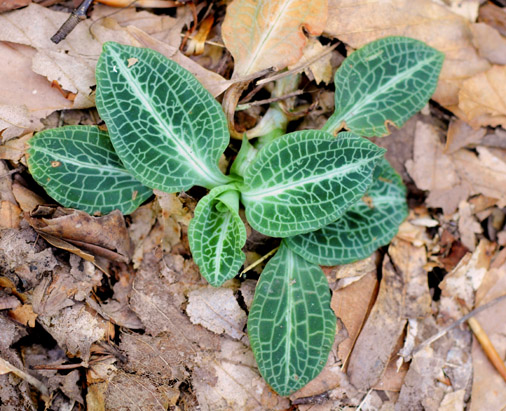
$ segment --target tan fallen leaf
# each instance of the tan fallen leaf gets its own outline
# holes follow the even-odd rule
[[[44,199],[43,199],[32,191],[18,183],[14,181],[12,189],[14,195],[22,211],[29,213],[36,208],[36,207],[45,203]]]
[[[472,126],[476,128],[482,126],[501,126],[506,128],[506,101],[504,97],[506,94],[506,66],[501,66],[495,65],[485,72],[479,73],[464,81],[459,92],[459,102],[458,107],[464,114],[467,122]]]
[[[479,14],[479,20],[493,27],[497,30],[504,36],[506,36],[506,13],[505,9],[489,1],[480,7]]]
[[[462,244],[466,247],[471,251],[474,251],[476,246],[476,234],[479,234],[483,232],[482,227],[474,215],[474,211],[471,205],[466,201],[462,201],[459,205],[459,214],[458,227]]]
[[[0,130],[4,142],[13,137],[35,130],[42,129],[42,124],[39,119],[45,117],[57,109],[70,108],[73,103],[68,100],[55,88],[51,87],[51,83],[43,76],[34,72],[32,68],[32,60],[36,53],[36,50],[25,45],[0,41],[0,53],[3,62],[0,66],[0,88],[2,92],[0,96]],[[8,36],[3,36],[0,27],[0,39],[9,40]],[[0,157],[5,158],[9,156],[8,152],[3,152]],[[5,18],[0,15],[0,22]]]
[[[503,410],[506,406],[506,383],[485,355],[482,348],[477,341],[473,341],[472,349],[473,369],[473,384],[472,388],[470,410],[474,411],[489,410]],[[504,360],[506,353],[506,340],[504,336],[506,332],[506,324],[504,320],[504,313],[506,309],[506,303],[504,300],[478,314],[476,318],[492,342],[500,357]],[[477,293],[477,306],[482,305],[498,297],[506,294],[506,266],[504,262],[499,265],[494,264],[487,273]]]
[[[55,212],[52,218],[44,218],[40,219],[31,217],[28,220],[31,226],[42,234],[46,234],[55,237],[59,238],[91,253],[100,256],[116,261],[127,263],[131,257],[131,243],[122,214],[117,209],[104,217],[93,217],[84,212],[77,210],[59,208]]]
[[[222,338],[222,348],[216,353],[204,354],[199,367],[194,371],[192,381],[200,405],[204,408],[210,410],[283,410],[290,407],[289,400],[276,394],[269,388],[256,369],[255,362],[252,352],[240,342]]]
[[[463,17],[467,20],[471,22],[475,22],[478,16],[479,9],[481,1],[479,0],[431,0],[436,3],[441,5],[447,8],[452,12]]]
[[[497,30],[485,23],[477,23],[470,26],[473,36],[473,42],[477,49],[481,57],[485,58],[489,61],[494,64],[502,65],[506,64],[506,38],[501,35]]]
[[[15,204],[9,201],[3,200],[5,201],[0,201],[0,229],[13,229],[18,228],[21,220],[21,209]]]
[[[333,74],[333,70],[331,62],[332,56],[330,53],[326,54],[324,52],[330,48],[329,46],[323,46],[319,40],[311,37],[304,48],[303,53],[296,65],[292,65],[288,67],[291,70],[297,66],[310,63],[308,67],[305,69],[305,73],[311,78],[313,78],[317,84],[322,83],[329,84],[332,79]],[[309,63],[317,56],[323,56],[316,61]]]
[[[506,161],[504,157],[496,154],[494,151],[483,146],[476,147],[477,155],[468,150],[460,149],[452,155],[452,160],[456,170],[463,183],[470,187],[471,194],[482,194],[488,197],[498,199],[498,206],[503,207],[506,203]]]
[[[22,324],[31,327],[35,327],[35,322],[39,314],[34,313],[33,308],[31,304],[25,304],[17,307],[10,311],[9,312],[9,317]]]
[[[444,153],[452,153],[461,148],[471,145],[475,145],[481,142],[487,131],[485,128],[474,129],[465,122],[463,120],[452,118],[448,130],[446,140],[446,144],[444,149]]]
[[[34,135],[31,133],[29,133],[17,138],[9,140],[4,144],[0,146],[0,159],[7,160],[17,163],[19,163],[22,158],[25,154],[26,149],[28,140]],[[2,43],[0,43],[0,48],[2,47]]]
[[[181,42],[181,33],[184,26],[189,26],[193,20],[193,15],[188,7],[179,7],[177,10],[177,16],[173,17],[166,15],[159,15],[143,10],[139,11],[134,7],[129,7],[122,9],[111,7],[101,4],[95,4],[91,16],[92,21],[99,21],[99,19],[110,18],[116,20],[121,27],[134,26],[156,39],[172,46],[178,48]]]
[[[383,261],[383,277],[380,286],[378,296],[369,316],[356,342],[349,361],[348,372],[351,382],[357,389],[365,391],[377,384],[386,368],[401,335],[406,325],[404,299],[406,283],[402,273],[396,271],[387,254]]]
[[[0,13],[19,8],[26,6],[31,3],[31,0],[2,0],[2,2],[0,2]]]
[[[471,34],[469,26],[469,21],[458,15],[453,13],[447,8],[430,0],[394,0],[390,1],[374,0],[359,2],[352,0],[329,0],[329,14],[326,27],[324,32],[332,37],[336,37],[355,48],[382,37],[392,35],[400,35],[416,38],[445,53],[445,58],[437,89],[433,97],[440,104],[448,108],[455,108],[458,104],[458,92],[463,80],[488,69],[490,64],[478,55],[471,42]]]
[[[188,296],[188,304],[186,311],[190,319],[193,324],[199,324],[211,331],[218,334],[226,334],[235,339],[240,339],[245,335],[243,329],[246,324],[247,318],[246,314],[240,307],[234,295],[234,291],[229,288],[216,288],[208,286],[197,290],[191,291]]]
[[[482,239],[472,254],[470,253],[464,256],[454,270],[446,275],[440,285],[442,292],[442,296],[454,300],[458,300],[465,304],[468,310],[473,309],[475,301],[475,294],[482,282],[489,268],[496,245],[484,239]]]
[[[406,162],[406,169],[415,182],[419,189],[431,191],[427,200],[427,205],[433,207],[442,207],[445,214],[451,214],[457,207],[460,201],[467,198],[470,188],[462,184],[458,173],[456,167],[452,162],[452,158],[443,154],[443,146],[439,138],[439,131],[432,125],[421,122],[417,122],[415,136],[413,159]]]
[[[94,75],[94,69],[97,58],[101,50],[101,45],[91,35],[89,31],[90,21],[86,21],[76,26],[74,30],[67,38],[57,45],[51,42],[50,38],[68,17],[67,13],[54,11],[32,3],[26,8],[0,15],[0,40],[26,45],[34,47],[37,51],[33,57],[33,63],[32,67],[35,72],[46,77],[50,81],[56,80],[63,89],[77,94],[72,107],[77,108],[91,107],[95,104],[91,94],[91,86],[95,84]]]
[[[228,6],[225,19],[222,26],[222,35],[225,45],[234,58],[234,77],[241,77],[273,67],[278,71],[298,61],[302,55],[307,40],[302,29],[312,35],[320,35],[323,29],[326,19],[327,0],[308,1],[300,0],[278,0],[257,2],[252,0],[235,0]]]
[[[332,297],[331,306],[337,317],[341,319],[349,336],[343,342],[339,344],[337,353],[345,368],[347,366],[349,357],[352,351],[353,347],[374,302],[378,289],[377,271],[375,267],[374,269],[357,281],[345,287],[334,292]]]

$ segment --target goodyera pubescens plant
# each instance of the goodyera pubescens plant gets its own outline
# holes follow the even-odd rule
[[[399,37],[388,37],[369,44],[351,54],[335,73],[335,111],[322,130],[297,131],[278,137],[258,150],[245,140],[228,176],[220,172],[218,162],[229,142],[227,123],[221,107],[192,74],[155,51],[108,42],[104,46],[96,68],[96,106],[107,127],[107,132],[92,126],[71,126],[42,131],[30,140],[28,161],[30,172],[52,197],[64,205],[93,213],[107,213],[117,208],[127,215],[152,195],[152,189],[175,193],[198,185],[211,190],[197,205],[188,233],[192,255],[202,274],[212,286],[218,286],[237,275],[246,258],[242,250],[246,240],[246,228],[239,215],[241,203],[250,226],[261,233],[282,239],[280,248],[264,269],[257,286],[247,325],[251,345],[262,377],[281,395],[288,395],[305,385],[319,373],[325,364],[334,339],[336,319],[330,307],[330,295],[327,280],[319,265],[345,264],[363,258],[391,240],[407,213],[404,187],[400,178],[383,157],[384,150],[362,137],[388,135],[388,123],[400,127],[407,119],[424,106],[435,89],[443,58],[441,53],[416,40]],[[350,131],[336,134],[344,126]]]

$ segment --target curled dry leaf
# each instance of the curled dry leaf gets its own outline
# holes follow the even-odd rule
[[[39,219],[31,217],[27,220],[38,232],[62,239],[90,252],[95,255],[104,257],[114,261],[124,262],[125,263],[129,262],[131,255],[131,245],[130,240],[122,214],[116,210],[105,216],[101,217],[93,217],[84,212],[76,210],[58,208],[53,217],[54,218],[43,218]]]
[[[506,128],[506,101],[504,97],[506,94],[506,66],[499,66],[495,65],[485,72],[479,73],[468,79],[463,83],[459,93],[459,108],[464,114],[466,119],[470,125],[476,128],[482,126],[501,126]]]
[[[478,50],[479,54],[490,62],[494,64],[502,65],[506,64],[506,38],[502,36],[497,30],[485,23],[477,23],[470,26],[473,34],[473,42]]]
[[[436,92],[432,98],[442,105],[451,109],[458,105],[458,92],[463,80],[489,68],[489,63],[484,59],[479,57],[471,42],[472,37],[469,26],[469,21],[460,16],[453,13],[447,8],[431,0],[395,0],[389,1],[373,0],[365,2],[357,2],[353,0],[329,0],[329,15],[324,32],[345,42],[355,49],[379,38],[392,35],[408,36],[423,41],[440,51],[445,53],[445,59]]]
[[[312,35],[319,35],[323,30],[327,16],[327,0],[310,1],[300,0],[273,0],[269,1],[235,0],[228,6],[226,16],[222,26],[222,35],[225,45],[234,58],[234,78],[245,76],[273,67],[278,71],[298,61],[302,55],[307,40],[304,34],[303,29]]]

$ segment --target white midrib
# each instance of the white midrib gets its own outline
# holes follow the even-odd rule
[[[79,167],[94,168],[101,170],[108,171],[117,174],[124,174],[133,177],[126,169],[122,168],[114,167],[101,164],[92,164],[79,161],[73,158],[67,157],[51,151],[45,148],[37,147],[37,151],[45,154],[56,161],[60,161],[65,164],[69,164],[74,165]]]
[[[160,114],[152,104],[145,94],[140,88],[137,83],[123,63],[117,53],[111,51],[121,73],[128,81],[128,85],[133,89],[136,96],[140,99],[143,104],[144,108],[148,110],[162,129],[175,144],[179,154],[192,165],[192,167],[198,174],[202,176],[203,180],[214,184],[219,185],[226,183],[229,180],[224,180],[214,175],[214,173],[202,163],[195,161],[194,157],[192,157],[193,150],[184,141],[180,140],[170,127],[169,127]]]
[[[293,189],[299,186],[303,186],[307,184],[317,184],[322,181],[335,178],[356,170],[360,168],[372,160],[370,157],[366,159],[363,159],[348,165],[343,166],[333,170],[331,172],[315,176],[311,176],[292,183],[276,185],[272,187],[244,192],[242,194],[243,200],[250,201],[259,200],[265,197],[277,196],[288,190]]]
[[[348,120],[347,118],[350,113],[355,114],[355,112],[360,112],[362,108],[374,100],[377,96],[381,94],[390,88],[396,83],[400,82],[408,78],[421,67],[429,63],[430,60],[424,60],[416,64],[416,65],[397,76],[394,77],[380,87],[374,92],[365,96],[365,98],[361,99],[354,105],[344,112],[340,113],[336,113],[333,115],[337,115],[335,120],[333,120],[333,124]]]
[[[292,319],[293,309],[294,311],[293,303],[293,299],[292,288],[293,286],[291,278],[290,280],[290,275],[293,271],[294,266],[293,257],[288,250],[288,257],[286,267],[286,273],[285,284],[288,284],[287,289],[287,302],[286,321],[287,327],[286,331],[285,350],[286,355],[285,370],[285,386],[287,386],[290,381],[291,348]]]
[[[218,242],[214,259],[215,261],[215,279],[219,279],[222,276],[220,270],[220,262],[222,255],[223,247],[225,239],[227,236],[227,229],[220,229],[219,241]],[[221,227],[228,227],[231,217],[231,213],[227,213],[225,219],[221,225]]]

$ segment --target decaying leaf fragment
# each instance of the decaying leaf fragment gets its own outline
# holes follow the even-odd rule
[[[468,79],[463,83],[459,93],[459,109],[461,109],[470,125],[476,128],[482,126],[501,126],[506,128],[506,102],[504,96],[506,96],[506,66],[499,66],[495,65],[485,72],[479,73]]]
[[[234,72],[234,78],[244,76],[273,67],[278,71],[299,60],[307,40],[303,32],[303,28],[312,35],[320,35],[324,27],[327,11],[327,0],[312,1],[298,0],[264,0],[260,1],[246,0],[235,0],[228,6],[225,20],[222,27],[222,36],[226,46],[233,56],[235,61]]]

